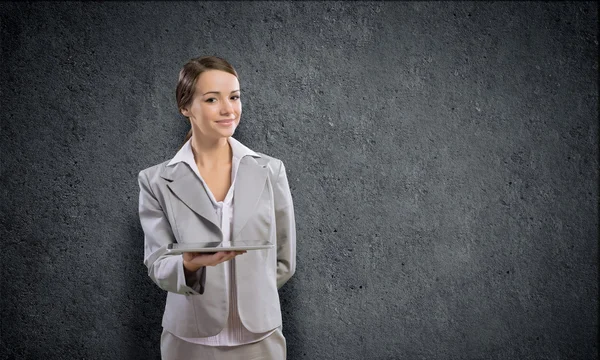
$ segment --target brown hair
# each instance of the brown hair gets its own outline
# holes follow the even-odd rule
[[[224,59],[214,56],[205,56],[203,57],[193,58],[184,65],[179,74],[179,78],[176,89],[176,98],[178,109],[180,112],[191,104],[194,98],[196,83],[199,76],[204,72],[211,70],[218,70],[226,72],[238,77],[238,75],[233,66]],[[190,129],[185,138],[184,142],[188,141],[192,135],[192,130]]]

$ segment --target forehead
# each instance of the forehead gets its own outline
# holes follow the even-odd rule
[[[198,78],[196,84],[196,90],[200,95],[210,91],[224,92],[229,93],[235,90],[239,90],[239,82],[236,76],[227,72],[218,70],[210,70],[201,74]]]

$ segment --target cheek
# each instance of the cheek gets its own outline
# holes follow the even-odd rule
[[[195,116],[199,121],[210,121],[214,116],[214,110],[210,107],[200,105],[196,107]]]
[[[207,121],[211,121],[215,119],[215,117],[218,117],[218,111],[214,108],[216,107],[204,107],[203,110],[202,115],[203,113],[203,118]]]

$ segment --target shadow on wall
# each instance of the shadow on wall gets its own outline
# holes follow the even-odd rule
[[[294,276],[280,289],[280,300],[282,312],[282,319],[283,325],[282,327],[283,333],[286,339],[287,355],[287,359],[300,359],[304,351],[304,347],[307,343],[306,339],[302,339],[298,327],[299,322],[298,318],[299,312],[296,307],[298,296],[297,283]]]
[[[129,241],[124,244],[124,252],[126,252],[127,269],[125,282],[126,286],[124,302],[126,304],[122,316],[124,329],[123,352],[127,359],[160,359],[160,337],[162,329],[161,323],[165,302],[166,294],[151,281],[147,274],[147,268],[143,265],[144,237],[136,212],[128,222],[129,226]]]

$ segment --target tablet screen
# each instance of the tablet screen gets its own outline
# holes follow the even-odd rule
[[[242,241],[236,241],[232,242],[227,246],[223,246],[221,242],[210,242],[188,243],[172,243],[167,246],[167,251],[171,253],[192,252],[214,252],[219,251],[242,250],[255,250],[272,248],[274,245],[268,241],[260,240],[244,240]]]

